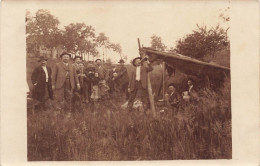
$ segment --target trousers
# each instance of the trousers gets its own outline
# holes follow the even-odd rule
[[[64,85],[60,89],[56,89],[55,92],[55,98],[57,102],[59,108],[61,108],[68,111],[72,111],[71,110],[72,101],[73,91],[71,87],[70,80],[68,79],[66,79]]]
[[[138,96],[139,96],[143,104],[144,110],[147,110],[149,107],[149,98],[147,89],[144,89],[141,84],[141,81],[136,81],[135,83],[135,87],[133,91],[130,92],[128,103],[128,106],[127,106],[130,112],[132,110],[134,101],[137,95]]]

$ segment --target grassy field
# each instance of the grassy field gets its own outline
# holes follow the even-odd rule
[[[230,80],[226,80],[224,87],[217,92],[214,92],[206,88],[201,90],[196,100],[190,103],[183,103],[179,111],[173,110],[156,103],[156,117],[152,116],[149,112],[145,113],[142,109],[133,111],[131,113],[119,107],[126,101],[121,97],[115,99],[107,100],[97,105],[94,111],[91,110],[89,105],[85,105],[83,110],[71,113],[51,109],[43,111],[37,111],[33,114],[30,107],[30,102],[28,102],[27,127],[28,141],[28,161],[57,161],[112,160],[161,160],[190,159],[232,159],[231,115]],[[155,92],[158,90],[161,77],[161,71],[160,66],[156,66],[151,76],[152,87]],[[30,87],[30,75],[33,69],[37,64],[35,59],[28,59],[27,64],[27,80]],[[176,76],[166,81],[173,81],[178,85],[185,76],[176,71]],[[51,66],[56,61],[48,61]],[[131,67],[127,66],[130,72]]]

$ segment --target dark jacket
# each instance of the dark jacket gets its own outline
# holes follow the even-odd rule
[[[181,99],[180,95],[176,92],[172,93],[174,94],[169,94],[169,100],[168,100],[170,105],[173,107],[179,107],[179,106]]]
[[[124,86],[124,84],[129,82],[129,78],[127,70],[125,66],[122,66],[116,70],[117,74],[117,78],[116,76],[115,80],[117,83],[118,84],[122,86],[123,84]]]
[[[45,73],[42,67],[43,66],[39,66],[35,68],[31,76],[32,83],[34,87],[33,89],[32,98],[33,98],[39,101],[43,101],[45,94],[46,78]],[[47,86],[50,99],[53,99],[52,83],[51,76],[52,72],[50,67],[45,67],[47,68],[48,76],[48,81]]]
[[[149,63],[146,67],[142,65],[140,71],[140,79],[142,87],[142,88],[147,89],[147,80],[148,72],[150,72],[154,69],[153,68]],[[130,88],[130,91],[133,91],[135,89],[136,75],[136,68],[131,72],[130,77],[128,88]]]

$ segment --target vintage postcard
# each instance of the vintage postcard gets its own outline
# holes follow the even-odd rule
[[[102,164],[133,164],[228,165],[259,165],[259,3],[255,1],[232,1],[228,0],[210,1],[168,1],[22,1],[2,1],[1,14],[1,148],[1,165],[42,165],[46,164],[67,165],[98,164],[90,161],[103,161]]]

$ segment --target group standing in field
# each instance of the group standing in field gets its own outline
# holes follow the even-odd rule
[[[40,65],[35,68],[31,76],[33,87],[32,98],[34,99],[34,103],[33,107],[40,107],[44,105],[50,106],[52,104],[45,104],[51,100],[55,100],[54,108],[60,110],[65,110],[72,111],[75,109],[75,105],[79,105],[95,103],[101,103],[111,99],[112,98],[117,99],[121,99],[123,95],[128,103],[126,108],[131,112],[133,109],[133,105],[137,97],[140,98],[145,111],[149,109],[150,105],[147,87],[148,86],[147,81],[148,73],[152,71],[153,68],[148,59],[139,57],[133,59],[132,64],[134,66],[134,70],[128,73],[127,69],[124,64],[125,63],[123,59],[119,60],[118,65],[112,65],[112,69],[106,69],[102,64],[102,59],[96,59],[94,64],[92,63],[84,63],[81,56],[74,56],[73,62],[71,62],[71,54],[65,52],[60,55],[61,61],[51,68],[47,64],[47,59],[43,57],[39,58]],[[169,84],[165,97],[167,106],[174,108],[178,108],[181,101],[189,101],[195,89],[192,79],[189,79],[187,84],[189,88],[181,94],[177,93],[176,86],[172,83]]]

